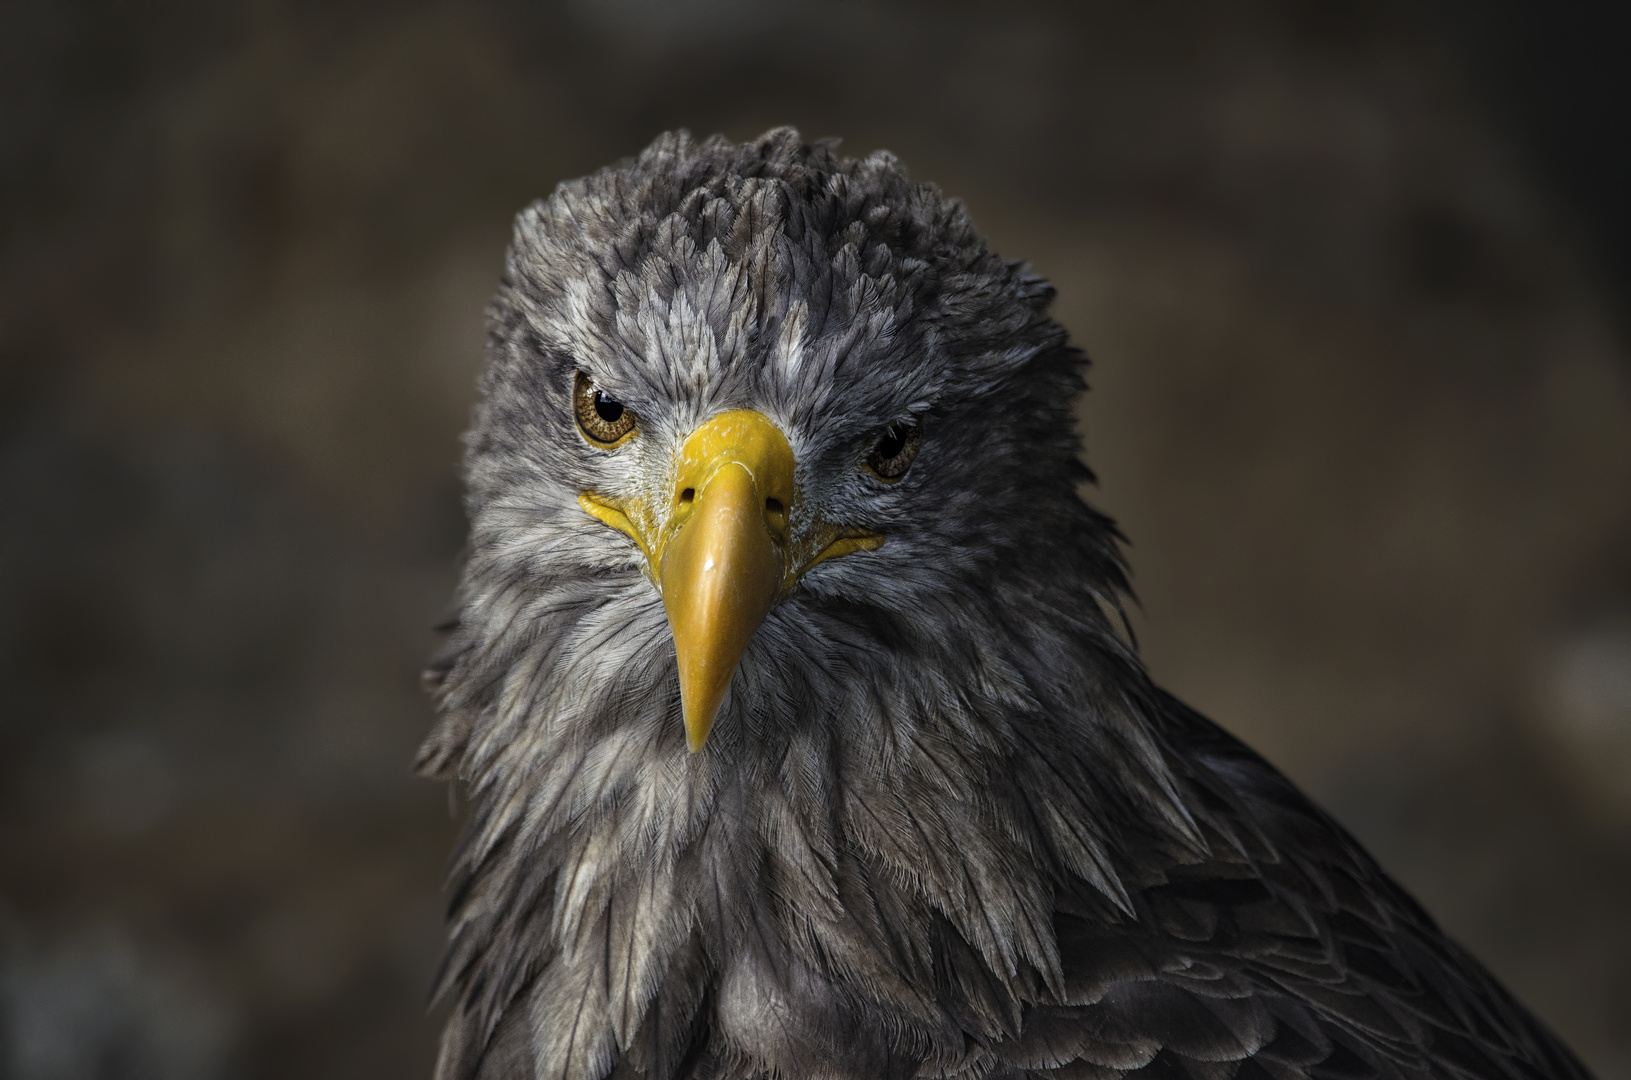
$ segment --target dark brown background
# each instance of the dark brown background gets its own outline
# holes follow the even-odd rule
[[[26,1077],[426,1077],[436,1034],[422,999],[440,945],[438,875],[453,832],[444,791],[407,775],[430,709],[415,685],[462,537],[456,453],[510,216],[527,201],[678,126],[745,137],[782,122],[864,152],[882,145],[968,203],[998,251],[1028,258],[1060,287],[1059,314],[1097,362],[1082,424],[1104,504],[1132,537],[1145,654],[1158,678],[1259,747],[1341,816],[1442,919],[1608,1077],[1631,1078],[1631,375],[1624,316],[1631,259],[1624,19],[1573,3],[768,4],[737,0],[580,0],[571,4],[175,3],[143,7],[13,1],[0,10],[0,1056],[0,1075]]]

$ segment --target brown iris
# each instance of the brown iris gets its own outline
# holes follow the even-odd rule
[[[580,371],[576,373],[574,389],[574,412],[580,430],[591,443],[599,447],[608,448],[618,445],[634,431],[638,420],[635,413],[600,390],[589,376]]]
[[[886,430],[867,458],[867,465],[879,478],[892,482],[901,478],[909,469],[921,446],[921,429],[916,423],[909,421],[898,421]]]

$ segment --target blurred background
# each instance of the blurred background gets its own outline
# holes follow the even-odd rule
[[[1142,647],[1157,678],[1252,743],[1338,814],[1409,888],[1608,1079],[1631,1080],[1631,187],[1629,14],[1576,2],[889,3],[597,0],[564,3],[204,2],[129,4],[12,0],[0,7],[0,1008],[0,1075],[24,1078],[427,1077],[438,1027],[423,1001],[441,943],[439,877],[455,828],[445,791],[407,772],[431,711],[417,684],[462,538],[457,451],[511,216],[528,201],[679,126],[743,138],[787,122],[860,153],[885,146],[968,205],[998,252],[1028,259],[1059,286],[1058,313],[1096,363],[1081,422],[1103,505],[1131,537]]]

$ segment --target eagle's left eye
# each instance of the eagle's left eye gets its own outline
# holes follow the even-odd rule
[[[602,448],[609,448],[619,444],[635,429],[637,422],[635,413],[600,390],[589,376],[579,370],[576,374],[574,389],[574,412],[580,430],[591,443]]]
[[[916,456],[921,445],[921,428],[911,421],[900,421],[888,427],[868,456],[867,465],[879,478],[889,482],[897,481],[907,472]]]

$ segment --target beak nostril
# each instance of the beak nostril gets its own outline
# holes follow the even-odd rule
[[[694,499],[695,495],[695,489],[687,487],[680,493],[678,501],[683,504],[691,503]]]
[[[765,511],[769,514],[780,514],[784,512],[784,507],[780,500],[770,497],[765,500]]]

